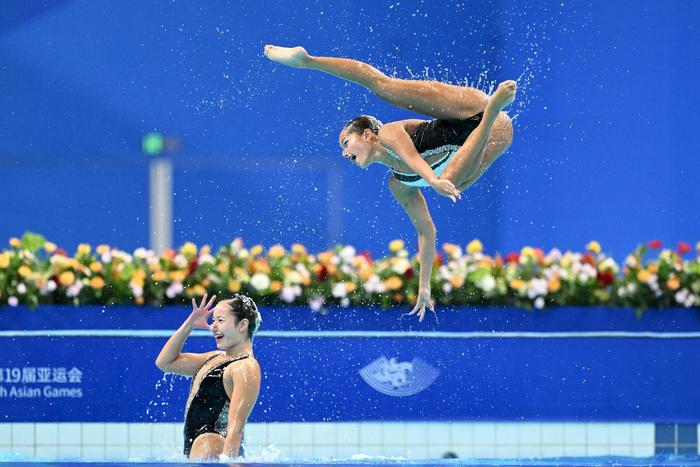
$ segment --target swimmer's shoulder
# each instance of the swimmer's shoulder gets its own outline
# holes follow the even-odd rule
[[[385,130],[385,132],[389,132],[398,129],[402,129],[411,135],[415,132],[419,125],[420,125],[430,120],[416,119],[405,119],[387,123],[382,126],[379,131],[381,137],[382,130]]]

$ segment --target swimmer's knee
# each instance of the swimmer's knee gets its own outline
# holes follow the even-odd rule
[[[203,433],[195,439],[192,445],[189,458],[192,460],[218,460],[223,451],[225,440],[223,436],[217,433]]]

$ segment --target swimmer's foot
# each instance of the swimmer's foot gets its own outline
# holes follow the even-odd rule
[[[310,57],[305,49],[299,46],[290,48],[271,45],[266,45],[264,49],[264,53],[267,58],[275,62],[288,66],[298,68],[303,68],[310,61]]]
[[[491,96],[484,112],[493,112],[495,115],[505,107],[514,101],[517,88],[517,83],[512,80],[501,82],[495,92]]]

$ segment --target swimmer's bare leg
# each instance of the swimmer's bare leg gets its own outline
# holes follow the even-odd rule
[[[389,77],[370,65],[356,60],[343,58],[310,56],[303,47],[295,47],[291,48],[267,45],[263,53],[271,60],[292,67],[319,70],[358,84],[368,89],[381,98],[396,106],[435,118],[450,119],[466,119],[483,111],[490,98],[483,92],[474,88],[458,86],[432,81],[398,79]]]
[[[510,120],[506,114],[500,111],[514,100],[517,87],[515,81],[505,81],[500,84],[495,92],[491,97],[486,107],[481,121],[463,144],[456,152],[439,178],[450,180],[458,189],[463,190],[476,180],[490,164],[496,158],[509,147],[512,141],[512,126]]]

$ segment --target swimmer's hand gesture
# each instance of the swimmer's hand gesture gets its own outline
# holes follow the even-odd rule
[[[430,289],[420,289],[418,293],[416,304],[412,311],[408,314],[411,315],[417,314],[420,322],[422,322],[426,311],[426,307],[435,313],[434,306],[434,300],[431,299],[431,293]]]
[[[192,307],[193,307],[191,315],[187,319],[185,323],[194,329],[204,329],[209,330],[208,318],[213,314],[213,309],[210,309],[216,298],[214,294],[207,303],[207,294],[204,294],[202,298],[201,303],[197,306],[196,300],[192,298]]]
[[[430,182],[430,186],[438,193],[443,196],[450,198],[455,204],[458,199],[461,199],[461,193],[450,180],[437,178]]]

